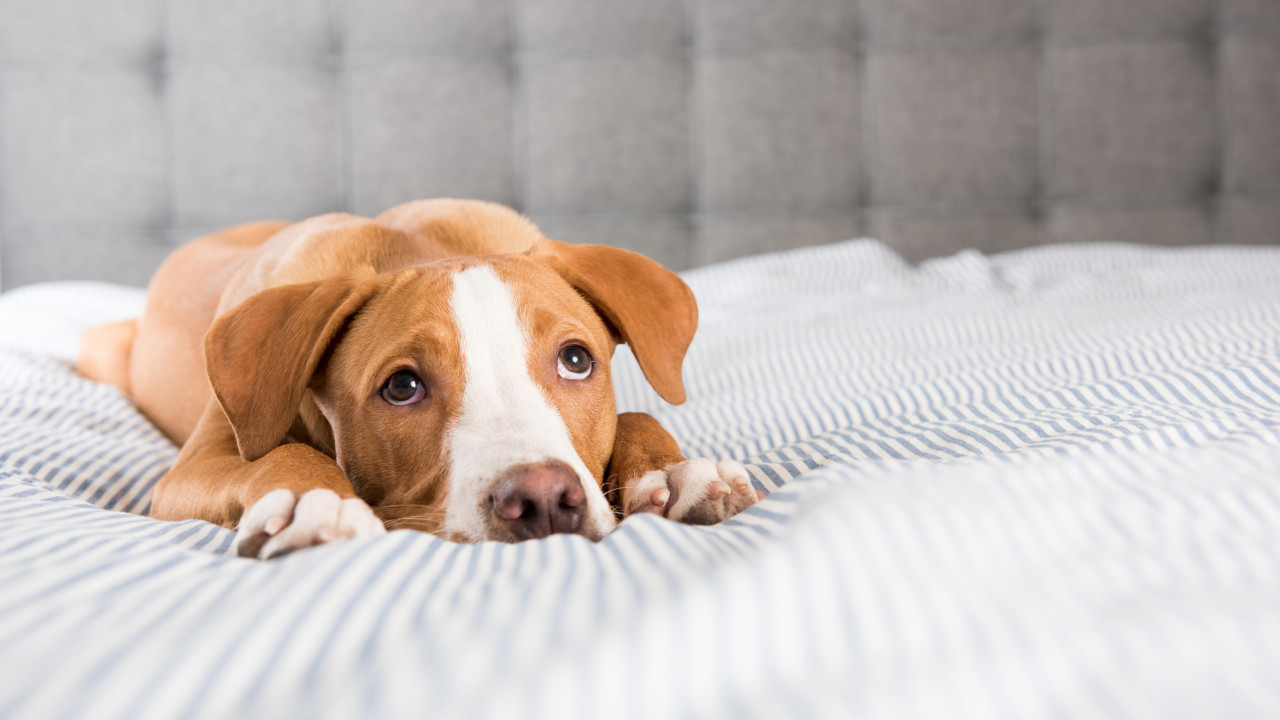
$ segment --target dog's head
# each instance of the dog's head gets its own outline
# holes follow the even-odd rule
[[[258,293],[218,319],[205,339],[206,360],[211,385],[234,430],[240,454],[248,461],[260,458],[289,438],[303,438],[333,455],[358,492],[392,528],[412,527],[458,541],[519,540],[568,531],[599,540],[616,522],[601,487],[617,429],[609,362],[617,343],[629,343],[649,383],[670,403],[684,402],[681,365],[698,320],[692,291],[674,274],[640,255],[615,248],[539,240],[527,254],[452,258],[388,274],[281,286]]]

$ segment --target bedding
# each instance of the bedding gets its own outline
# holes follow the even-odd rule
[[[111,285],[69,282],[21,288],[0,301],[0,717],[186,718],[191,717],[1010,717],[1275,717],[1280,711],[1280,248],[1219,246],[1169,249],[1103,244],[1047,246],[991,256],[968,252],[911,266],[878,241],[859,240],[724,263],[684,274],[700,300],[702,326],[685,365],[689,402],[667,407],[654,395],[623,348],[614,363],[619,409],[651,412],[695,455],[741,458],[768,499],[718,527],[689,527],[648,516],[628,519],[600,544],[565,535],[516,545],[458,545],[409,531],[317,548],[265,563],[233,557],[230,531],[197,521],[166,523],[145,518],[151,489],[177,452],[116,390],[81,379],[69,369],[77,334],[87,326],[138,313],[143,291]]]

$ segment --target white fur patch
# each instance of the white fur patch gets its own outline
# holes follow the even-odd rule
[[[744,510],[757,502],[758,498],[745,467],[733,460],[723,460],[718,463],[704,458],[693,458],[667,466],[664,470],[649,471],[633,481],[624,496],[627,514],[654,513],[675,521],[696,523],[719,522]]]
[[[308,547],[336,540],[385,534],[385,526],[364,501],[358,498],[342,499],[330,489],[312,489],[298,498],[289,489],[278,488],[261,497],[242,517],[237,530],[236,546],[241,556],[251,555],[266,559]],[[265,538],[261,546],[249,551]]]
[[[475,542],[487,539],[485,503],[497,476],[514,465],[560,460],[573,469],[586,492],[587,504],[582,531],[589,536],[599,538],[616,524],[605,496],[574,449],[565,422],[528,371],[529,334],[521,324],[512,293],[491,267],[480,265],[465,269],[453,276],[452,310],[459,337],[466,377],[460,411],[445,440],[450,460],[450,499],[446,512],[444,531]],[[555,348],[538,348],[554,354]]]

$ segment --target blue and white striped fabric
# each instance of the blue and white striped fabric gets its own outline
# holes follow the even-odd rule
[[[913,268],[873,240],[851,242],[717,265],[687,274],[702,308],[702,327],[687,364],[688,404],[663,407],[625,355],[616,360],[620,407],[654,412],[693,454],[745,459],[767,500],[721,527],[684,527],[650,517],[630,519],[599,545],[567,536],[515,545],[457,545],[408,531],[310,550],[265,564],[229,556],[230,532],[199,522],[161,523],[138,513],[176,451],[113,390],[76,378],[67,365],[79,329],[138,311],[140,291],[84,284],[33,287],[0,297],[0,718],[441,717],[1280,718],[1280,248],[1155,249],[1113,245],[1044,247],[991,257],[968,252]]]

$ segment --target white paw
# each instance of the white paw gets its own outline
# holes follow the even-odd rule
[[[741,464],[732,460],[723,460],[718,463],[702,458],[694,458],[645,474],[636,482],[625,514],[654,513],[682,523],[704,525],[717,523],[739,513],[755,503],[762,497],[752,486],[747,472]]]
[[[358,498],[342,499],[330,489],[308,490],[299,500],[291,490],[281,488],[269,492],[252,505],[241,517],[234,544],[239,556],[270,559],[301,549],[337,540],[385,534],[386,530],[382,522],[365,502]]]

